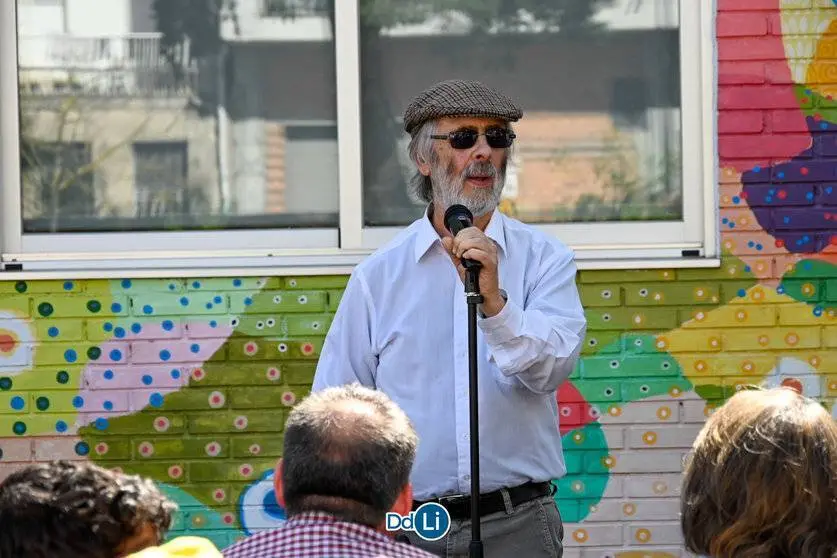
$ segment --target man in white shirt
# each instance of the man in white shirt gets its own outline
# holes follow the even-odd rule
[[[481,538],[486,557],[560,557],[563,553],[563,528],[550,481],[566,474],[558,422],[556,391],[576,367],[587,325],[575,282],[574,254],[560,241],[497,211],[514,136],[511,126],[523,113],[508,97],[475,81],[452,80],[436,84],[416,97],[405,112],[404,127],[412,137],[409,150],[417,170],[410,187],[413,198],[428,204],[427,213],[354,269],[329,331],[318,364],[313,390],[356,381],[385,392],[406,412],[415,425],[420,439],[412,477],[416,506],[433,499],[448,508],[452,518],[450,531],[441,541],[427,542],[409,533],[411,542],[440,556],[467,556],[471,537],[470,480],[468,311],[461,257],[481,262],[478,284],[484,300],[477,321],[478,350]],[[446,209],[458,203],[472,211],[474,224],[452,237],[443,220]]]

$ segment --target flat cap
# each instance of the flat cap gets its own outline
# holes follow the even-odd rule
[[[478,81],[466,80],[448,80],[435,84],[416,96],[407,108],[404,115],[404,129],[411,135],[427,120],[445,117],[465,116],[495,118],[511,121],[516,121],[522,117],[522,111],[510,98]]]

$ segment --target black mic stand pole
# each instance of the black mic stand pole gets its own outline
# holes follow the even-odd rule
[[[479,273],[482,266],[479,262],[468,262],[466,269],[465,293],[468,306],[468,332],[470,384],[469,388],[470,402],[470,442],[471,488],[471,507],[472,539],[469,546],[469,558],[482,558],[484,553],[481,538],[479,504],[480,495],[479,446],[478,378],[478,352],[476,323],[478,307],[483,301],[479,286]]]

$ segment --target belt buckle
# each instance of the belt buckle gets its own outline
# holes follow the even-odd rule
[[[438,501],[440,505],[447,507],[446,504],[454,505],[454,506],[468,499],[469,497],[468,495],[459,494],[455,495],[445,496],[439,498]]]

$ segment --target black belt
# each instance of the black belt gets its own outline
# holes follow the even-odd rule
[[[453,519],[469,519],[471,515],[471,495],[454,495],[423,501],[415,501],[412,508],[414,512],[419,506],[429,502],[437,503],[445,507]],[[551,483],[547,482],[529,483],[506,489],[512,505],[516,506],[539,497],[550,495],[554,494]],[[481,494],[478,505],[480,514],[482,516],[506,510],[506,506],[501,489],[488,493]]]

